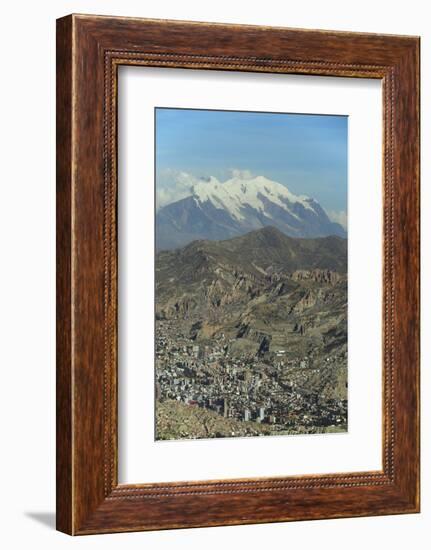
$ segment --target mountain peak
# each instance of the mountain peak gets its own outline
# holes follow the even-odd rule
[[[201,180],[192,187],[193,197],[199,202],[210,202],[215,208],[227,210],[237,221],[245,218],[244,210],[250,208],[255,209],[269,217],[272,217],[266,206],[273,204],[295,216],[291,206],[299,203],[302,207],[313,211],[312,201],[307,196],[298,196],[290,192],[286,186],[271,180],[262,175],[256,176],[235,175],[230,179],[222,183],[215,177]]]
[[[222,240],[238,236],[271,225],[285,235],[304,238],[332,235],[346,236],[344,229],[338,224],[331,222],[322,207],[313,199],[303,195],[295,195],[285,185],[269,179],[263,175],[253,176],[248,173],[235,174],[223,183],[213,176],[195,182],[191,189],[191,195],[174,203],[169,204],[159,210],[156,219],[156,229],[157,249],[177,248],[197,239]]]
[[[286,270],[290,272],[300,269],[332,269],[342,273],[346,271],[347,259],[347,239],[332,237],[314,238],[310,239],[289,237],[275,227],[268,226],[231,239],[217,241],[203,240],[197,240],[178,250],[161,253],[169,256],[173,265],[178,267],[178,263],[185,267],[180,270],[185,273],[187,277],[193,277],[202,270],[206,273],[216,273],[216,266],[236,265],[241,267],[242,271],[253,273],[257,270],[261,273],[269,269],[273,271]]]
[[[266,226],[262,228],[251,232],[245,235],[244,237],[250,239],[257,239],[260,243],[270,247],[277,247],[282,243],[288,241],[290,238],[277,228],[273,226]]]

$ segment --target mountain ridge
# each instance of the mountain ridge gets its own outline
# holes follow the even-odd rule
[[[179,250],[161,251],[156,255],[156,310],[161,317],[193,315],[199,310],[204,317],[219,310],[220,306],[229,303],[250,303],[261,294],[280,296],[292,292],[293,288],[308,286],[314,282],[331,284],[347,277],[347,240],[334,236],[312,239],[303,239],[288,237],[275,228],[267,227],[239,237],[222,241],[197,240]]]
[[[298,433],[313,433],[347,429],[347,240],[336,236],[308,239],[289,237],[274,227],[265,227],[242,236],[222,241],[196,240],[180,249],[159,252],[156,256],[156,373],[158,388],[156,431],[158,439],[221,437]]]
[[[248,271],[269,271],[276,272],[280,270],[293,272],[299,269],[329,269],[341,272],[346,272],[347,266],[347,240],[336,236],[321,237],[310,239],[289,237],[276,228],[268,226],[261,229],[253,231],[241,236],[219,241],[214,241],[202,239],[193,241],[183,248],[170,251],[160,251],[157,256],[161,258],[170,258],[172,263],[176,265],[184,262],[192,272],[200,267],[199,262],[212,260],[235,265],[241,265]]]
[[[156,214],[156,246],[158,250],[178,248],[198,239],[223,240],[238,236],[266,226],[274,226],[288,236],[307,238],[335,235],[346,238],[346,233],[340,224],[331,221],[324,210],[317,201],[304,195],[296,195],[290,192],[288,188],[263,176],[247,177],[234,177],[223,183],[213,177],[198,182],[191,186],[191,195],[162,207]]]

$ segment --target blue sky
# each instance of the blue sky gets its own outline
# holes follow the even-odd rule
[[[244,170],[256,175],[263,175],[287,186],[293,193],[309,195],[317,200],[336,219],[338,212],[342,216],[347,210],[347,116],[312,115],[157,108],[156,113],[156,175],[158,192],[165,190],[167,194],[164,202],[175,199],[175,180],[174,173],[184,172],[196,177],[214,176],[223,182],[231,176],[232,170]]]

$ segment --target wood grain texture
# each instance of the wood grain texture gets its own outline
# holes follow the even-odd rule
[[[71,245],[72,223],[71,185],[72,151],[71,109],[72,101],[72,43],[71,26],[66,19],[57,22],[57,85],[56,89],[57,113],[56,145],[57,149],[56,176],[56,209],[57,213],[56,226],[56,253],[57,269],[56,292],[56,318],[57,366],[56,389],[56,435],[57,439],[56,456],[57,469],[56,484],[56,517],[57,529],[67,532],[72,532],[73,499],[72,490],[72,472],[73,468],[72,453],[72,350],[71,346],[72,334],[72,302],[71,269],[72,254]]]
[[[57,279],[57,528],[67,533],[74,534],[266,522],[415,512],[419,510],[419,79],[419,38],[410,37],[300,30],[278,28],[73,15],[58,20],[57,95],[57,252],[58,256]],[[166,67],[378,78],[383,81],[384,125],[383,191],[384,195],[383,338],[383,471],[200,482],[118,485],[117,468],[117,138],[117,67],[122,64]]]

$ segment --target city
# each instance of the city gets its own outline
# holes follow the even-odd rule
[[[347,355],[345,351],[322,359],[321,355],[314,358],[312,354],[300,359],[292,359],[283,349],[273,353],[265,352],[239,357],[230,354],[230,341],[222,332],[217,339],[204,343],[194,341],[192,323],[179,322],[175,320],[156,320],[156,398],[159,403],[172,400],[193,408],[198,408],[213,412],[223,418],[262,426],[263,430],[252,430],[251,435],[274,435],[306,433],[321,433],[329,431],[345,431],[347,424],[347,399],[337,399],[325,393],[325,379],[337,374],[344,363],[347,371]],[[163,426],[156,426],[156,439],[167,439]],[[207,434],[211,437],[226,437],[231,435],[228,429],[225,433]],[[188,438],[194,438],[194,433],[188,433]]]

